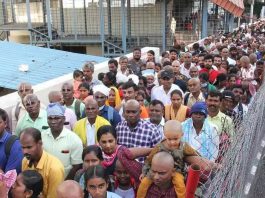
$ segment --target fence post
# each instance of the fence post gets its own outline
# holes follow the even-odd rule
[[[208,23],[207,25],[208,21],[208,0],[202,0],[202,22],[201,26],[202,25],[201,29],[202,29],[201,35],[201,39],[205,38],[206,36],[207,38],[208,27]]]
[[[100,8],[100,35],[101,43],[102,51],[102,55],[104,55],[104,42],[105,38],[104,27],[104,13],[103,0],[99,0]]]
[[[121,9],[122,25],[122,43],[123,53],[125,54],[127,50],[126,47],[127,46],[126,39],[126,12],[125,1],[123,0],[121,0]]]
[[[162,51],[165,51],[166,47],[166,16],[167,18],[166,13],[166,0],[162,0],[162,5],[161,3],[162,11],[162,18],[161,16],[162,20]]]
[[[50,41],[52,41],[52,34],[51,19],[50,4],[50,0],[46,0],[46,5],[47,21],[48,35],[49,39],[47,43],[49,49],[50,46]]]
[[[30,45],[32,45],[32,32],[31,34],[32,26],[31,20],[30,7],[30,1],[28,0],[26,0],[26,9],[27,13],[28,25],[28,29],[30,32],[29,31],[30,35],[29,33],[30,39]]]

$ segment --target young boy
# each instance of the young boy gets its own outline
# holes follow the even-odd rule
[[[73,73],[74,82],[73,83],[74,94],[74,98],[78,99],[80,97],[80,93],[78,89],[79,85],[82,83],[83,79],[83,72],[79,70],[75,70]]]
[[[184,181],[184,165],[185,167],[184,157],[191,156],[198,156],[199,154],[190,146],[186,143],[182,142],[181,139],[183,135],[181,123],[175,120],[170,120],[165,123],[164,130],[164,140],[153,148],[146,160],[140,178],[143,178],[137,192],[137,198],[143,198],[146,196],[148,189],[151,185],[152,181],[150,178],[150,172],[151,164],[153,156],[157,153],[163,151],[169,152],[173,156],[175,163],[175,167],[176,171],[173,177],[172,181],[176,193],[178,198],[185,198],[186,189]]]

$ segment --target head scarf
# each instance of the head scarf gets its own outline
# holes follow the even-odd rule
[[[115,87],[110,87],[110,89],[114,90],[115,94],[115,107],[122,105],[121,104],[121,100],[118,89]],[[106,105],[109,106],[110,106],[109,101],[110,100],[106,100]]]

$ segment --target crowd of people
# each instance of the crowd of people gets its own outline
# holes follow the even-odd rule
[[[34,92],[30,83],[21,83],[17,89],[21,100],[12,108],[11,117],[4,110],[0,108],[0,197],[26,198],[82,198],[135,198],[184,198],[186,194],[187,167],[192,164],[200,164],[204,177],[200,177],[201,185],[216,171],[221,171],[223,157],[237,133],[238,128],[245,117],[251,103],[263,80],[265,55],[265,23],[261,21],[218,38],[210,36],[204,39],[202,43],[195,43],[189,48],[184,45],[178,45],[168,51],[163,52],[160,59],[151,49],[143,58],[140,48],[134,48],[132,59],[122,56],[118,61],[114,59],[108,60],[108,71],[98,74],[97,79],[94,74],[94,64],[90,62],[83,65],[82,70],[73,71],[73,82],[67,82],[62,85],[60,90],[52,90],[47,96],[50,103],[45,106]]]

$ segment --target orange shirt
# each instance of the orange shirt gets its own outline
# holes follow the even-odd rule
[[[141,111],[140,118],[144,119],[149,118],[149,115],[147,110],[146,107],[142,106],[141,107]]]

